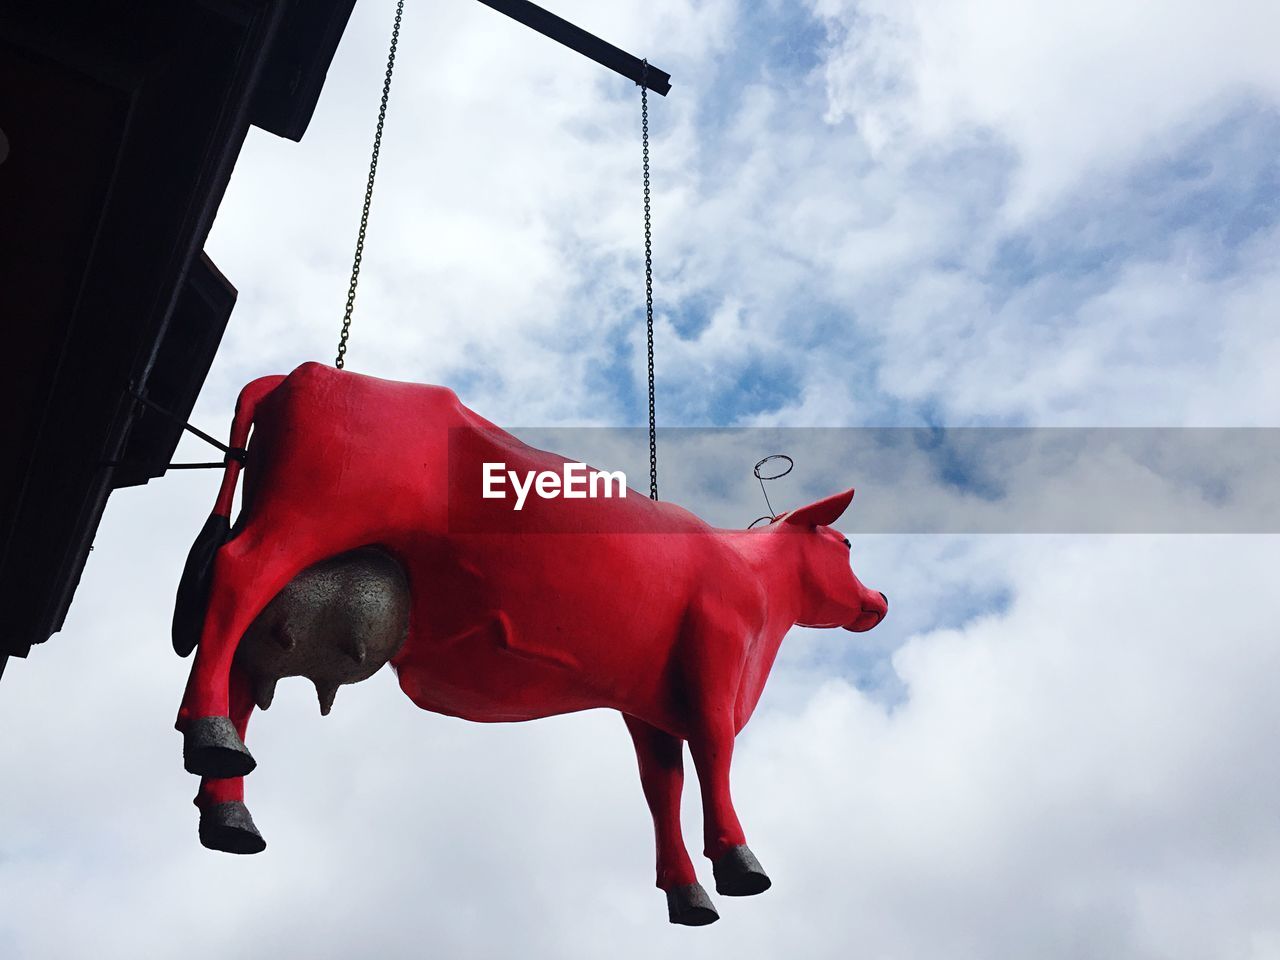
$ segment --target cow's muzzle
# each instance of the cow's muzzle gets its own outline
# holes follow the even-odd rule
[[[864,598],[862,613],[850,623],[845,625],[845,629],[855,632],[865,632],[878,625],[887,616],[888,603],[887,596],[881,592]]]

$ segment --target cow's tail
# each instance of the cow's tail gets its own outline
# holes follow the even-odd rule
[[[253,380],[243,388],[238,399],[230,436],[231,453],[226,457],[223,480],[212,512],[191,547],[178,588],[172,626],[172,639],[175,652],[184,657],[190,654],[198,644],[203,627],[212,580],[214,562],[217,552],[230,538],[230,517],[235,490],[242,466],[242,460],[258,404],[284,381],[284,375],[274,375]]]

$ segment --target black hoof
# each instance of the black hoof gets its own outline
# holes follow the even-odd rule
[[[718,893],[728,896],[752,896],[763,892],[771,887],[771,882],[758,861],[746,845],[740,845],[733,848],[713,863],[713,871]]]
[[[235,854],[252,854],[264,851],[266,843],[258,831],[245,804],[239,801],[229,801],[201,809],[199,828],[200,843],[207,848]]]
[[[189,773],[216,779],[241,777],[254,770],[256,763],[242,741],[230,719],[224,716],[212,716],[197,719],[191,722],[185,731],[183,751],[184,767]]]
[[[709,896],[701,885],[696,882],[691,884],[675,887],[666,891],[670,923],[692,926],[701,926],[710,924],[718,920],[719,916]]]

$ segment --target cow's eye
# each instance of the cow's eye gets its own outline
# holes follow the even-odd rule
[[[846,548],[851,549],[851,545],[850,541],[846,538],[842,538],[842,543]]]

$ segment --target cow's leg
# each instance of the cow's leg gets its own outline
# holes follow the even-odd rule
[[[203,777],[194,803],[200,811],[199,834],[201,844],[208,848],[236,854],[251,854],[265,850],[265,842],[258,831],[244,802],[244,782],[242,777],[218,778]],[[254,706],[249,678],[239,666],[233,664],[230,680],[230,716],[239,737],[244,740],[248,721]]]
[[[176,726],[184,735],[184,766],[190,773],[213,778],[235,778],[249,773],[256,765],[231,721],[229,684],[233,658],[240,639],[254,619],[291,578],[313,562],[339,550],[329,550],[307,536],[291,536],[290,541],[307,544],[311,552],[305,553],[285,549],[279,543],[266,543],[251,526],[218,551],[205,622]]]
[[[679,924],[697,926],[710,924],[719,918],[709,897],[697,880],[695,871],[684,844],[680,822],[680,803],[683,784],[683,741],[629,715],[623,715],[635,747],[643,790],[653,819],[656,844],[657,885],[667,896],[670,922]]]
[[[717,892],[729,896],[747,896],[760,893],[769,888],[771,881],[745,843],[745,837],[732,803],[730,792],[730,770],[735,733],[732,701],[713,703],[707,697],[690,718],[690,748],[700,783],[704,819],[705,855],[712,860]]]

